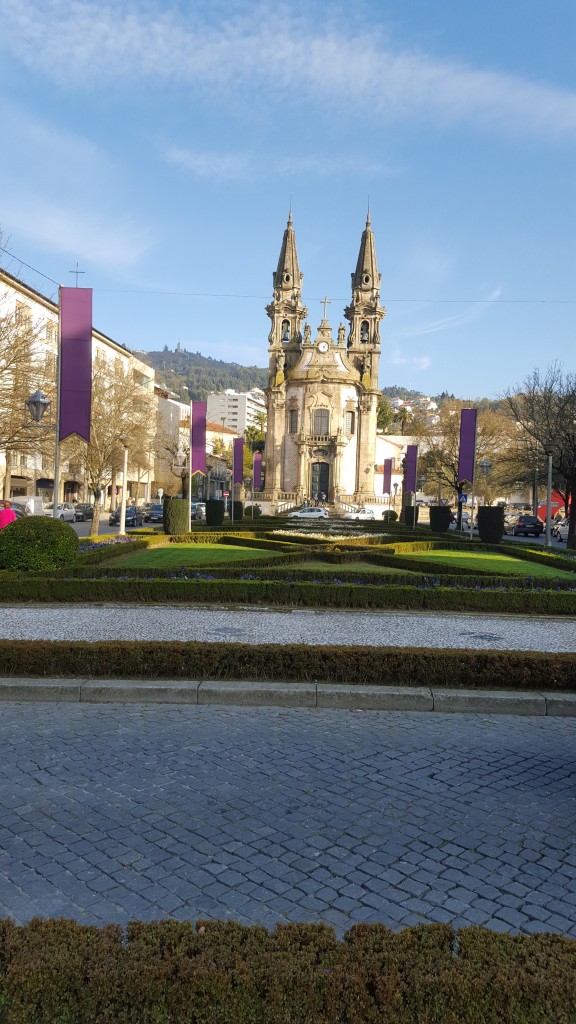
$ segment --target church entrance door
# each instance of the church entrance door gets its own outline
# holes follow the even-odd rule
[[[321,462],[317,463],[313,463],[311,469],[311,485],[310,492],[312,500],[324,493],[328,498],[329,491],[330,467],[328,463]]]

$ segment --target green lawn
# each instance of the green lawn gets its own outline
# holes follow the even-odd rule
[[[366,575],[373,574],[388,574],[402,572],[406,572],[410,574],[409,570],[400,569],[400,570],[359,561],[341,564],[336,564],[319,561],[309,561],[294,565],[275,567],[287,572],[301,569],[309,571],[328,573],[337,576],[350,573]]]
[[[473,572],[478,569],[490,571],[495,575],[508,574],[514,574],[533,577],[575,578],[575,574],[562,569],[514,558],[509,556],[486,552],[471,552],[432,550],[420,552],[401,553],[402,559],[410,559],[417,563],[419,559],[428,562],[437,562],[439,567],[446,566],[448,572],[452,565],[469,569]]]
[[[148,550],[129,553],[109,561],[105,564],[137,568],[178,568],[182,566],[201,566],[218,565],[269,558],[278,553],[253,548],[216,544],[183,544],[173,543],[165,546],[152,548]]]

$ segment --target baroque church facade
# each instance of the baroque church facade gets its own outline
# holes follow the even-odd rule
[[[377,265],[374,237],[368,215],[352,280],[351,303],[343,311],[349,327],[340,322],[335,338],[326,315],[326,299],[323,318],[314,337],[306,319],[308,310],[302,303],[302,275],[299,268],[294,228],[290,212],[273,281],[273,298],[266,311],[271,321],[269,337],[269,381],[267,389],[267,430],[265,456],[266,474],[265,490],[276,505],[285,501],[295,503],[324,494],[331,504],[366,503],[375,496],[377,408],[380,396],[378,377],[380,350],[380,324],[386,312],[380,304],[380,275]]]

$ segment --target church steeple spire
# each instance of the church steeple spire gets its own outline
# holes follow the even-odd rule
[[[284,234],[277,269],[273,276],[274,291],[283,293],[296,291],[301,295],[302,281],[302,275],[299,269],[295,235],[292,217],[292,211],[290,207],[287,225]]]
[[[303,276],[300,271],[299,267],[291,206],[287,226],[284,232],[277,268],[273,275],[273,301],[265,308],[272,322],[269,338],[270,364],[272,376],[276,373],[275,367],[281,363],[283,370],[289,370],[295,363],[300,355],[302,340],[302,323],[307,314],[307,310],[302,304],[302,288]]]
[[[352,285],[352,302],[343,313],[350,323],[348,342],[349,356],[370,388],[378,389],[378,368],[380,349],[380,336],[379,325],[385,314],[385,309],[379,304],[381,275],[378,269],[374,237],[368,208],[366,225],[362,235],[356,269],[351,275]]]

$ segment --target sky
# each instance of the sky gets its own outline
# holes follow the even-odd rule
[[[576,61],[576,2],[570,0],[295,0],[264,3],[242,0],[25,0],[0,0],[0,227],[3,247],[0,265],[55,299],[58,284],[74,285],[77,265],[79,286],[94,288],[94,326],[131,350],[176,348],[246,365],[267,366],[268,304],[288,213],[292,209],[305,300],[314,336],[326,294],[334,338],[351,294],[350,287],[369,206],[385,306],[379,386],[400,385],[434,395],[446,390],[463,398],[494,397],[557,360],[567,372],[576,372]]]

